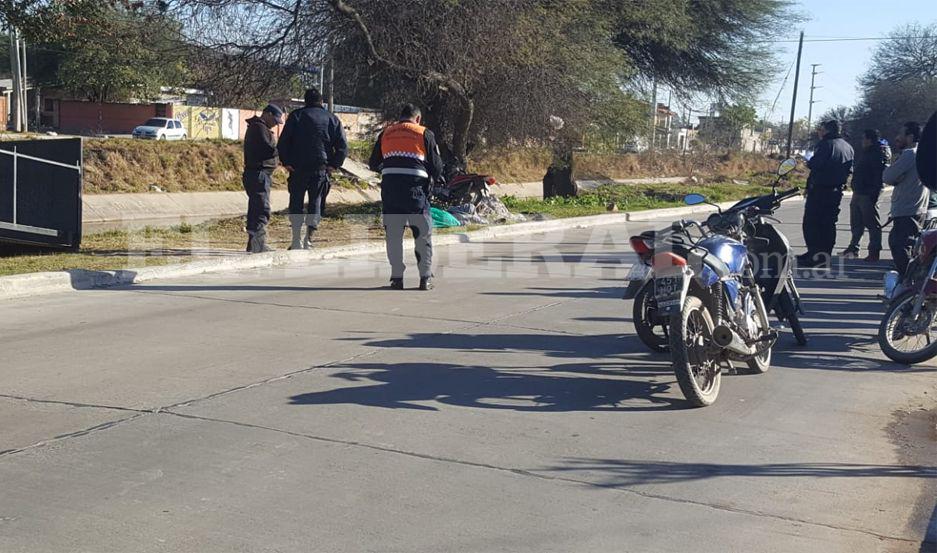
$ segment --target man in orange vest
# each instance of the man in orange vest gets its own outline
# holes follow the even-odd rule
[[[382,208],[387,256],[391,266],[390,288],[398,290],[403,290],[403,275],[406,268],[403,259],[403,235],[406,228],[410,228],[415,240],[415,251],[420,273],[420,290],[431,290],[434,286],[432,278],[432,225],[429,197],[433,183],[442,179],[443,166],[433,132],[420,125],[422,119],[420,109],[410,103],[402,107],[399,121],[389,126],[379,135],[371,155],[369,165],[372,170],[381,172],[382,178],[381,186]]]

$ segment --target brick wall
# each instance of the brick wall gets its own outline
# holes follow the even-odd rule
[[[135,127],[140,125],[151,117],[166,116],[172,116],[172,106],[164,104],[126,104],[85,102],[60,100],[57,107],[58,123],[58,129],[64,133],[85,134],[103,133],[108,134],[130,134]]]

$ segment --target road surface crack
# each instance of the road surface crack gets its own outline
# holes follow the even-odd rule
[[[886,535],[864,529],[825,523],[759,511],[647,492],[631,488],[579,479],[545,474],[527,469],[508,467],[411,451],[350,440],[309,434],[256,424],[169,411],[162,411],[166,414],[186,419],[231,425],[244,428],[267,431],[330,444],[355,447],[430,461],[513,474],[522,477],[559,482],[639,496],[644,498],[701,507],[714,510],[823,528],[837,531],[864,534],[878,539],[917,545],[920,541],[903,537]]]

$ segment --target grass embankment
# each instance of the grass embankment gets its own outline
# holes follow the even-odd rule
[[[163,142],[126,139],[85,140],[84,153],[84,193],[148,193],[153,185],[166,192],[241,191],[241,175],[243,164],[242,146],[240,142],[223,140],[199,140],[175,142]],[[686,157],[672,153],[614,154],[583,153],[576,153],[576,177],[580,179],[614,179],[671,176],[729,177],[773,170],[776,162],[760,155],[737,153],[722,155],[691,154]],[[508,150],[492,150],[479,153],[469,160],[469,168],[473,171],[493,175],[501,182],[521,182],[540,181],[551,160],[549,152],[541,148],[516,148]],[[369,141],[351,141],[349,157],[366,163],[373,146]],[[287,173],[281,169],[274,173],[274,188],[286,187]],[[335,186],[355,186],[350,180],[336,178]]]
[[[171,142],[114,138],[103,140],[87,140],[84,144],[84,193],[134,193],[149,192],[154,184],[166,192],[242,191],[241,177],[243,168],[243,146],[241,142],[229,140],[196,140]],[[273,179],[274,188],[286,188],[287,172],[281,168],[274,172]],[[353,186],[353,182],[336,176],[332,183],[337,186]]]
[[[0,276],[32,272],[75,269],[98,270],[117,270],[233,255],[246,248],[245,217],[236,217],[195,225],[184,224],[166,229],[147,228],[129,231],[112,231],[88,235],[84,239],[81,253],[38,253],[4,257],[0,256]],[[600,214],[607,212],[612,204],[622,211],[681,206],[683,195],[692,192],[705,194],[712,202],[728,201],[768,192],[771,180],[762,174],[744,185],[731,182],[712,182],[689,185],[607,185],[574,198],[556,198],[544,200],[505,198],[505,202],[512,211],[558,218]],[[379,203],[331,206],[316,236],[316,248],[383,239]],[[281,213],[274,216],[268,229],[271,246],[284,250],[291,240],[288,218]],[[458,228],[441,232],[460,232],[471,229]]]

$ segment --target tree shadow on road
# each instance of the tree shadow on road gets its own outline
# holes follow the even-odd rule
[[[674,410],[688,408],[690,404],[674,397],[666,397],[672,384],[653,382],[647,378],[601,377],[586,377],[581,374],[563,376],[549,369],[497,369],[489,367],[440,363],[372,363],[349,365],[346,371],[332,375],[355,385],[330,390],[307,393],[291,397],[290,404],[298,405],[351,404],[392,409],[439,410],[433,403],[460,407],[531,412],[611,411],[617,412]],[[591,371],[579,366],[583,373]]]
[[[686,463],[664,461],[637,461],[610,459],[567,459],[561,464],[536,470],[532,472],[594,474],[600,478],[598,486],[621,487],[655,484],[676,484],[725,477],[800,477],[823,478],[915,478],[932,479],[937,478],[937,466],[878,465],[837,463],[781,463],[748,465],[744,464]]]

